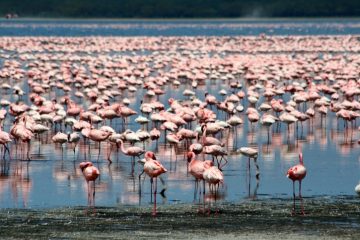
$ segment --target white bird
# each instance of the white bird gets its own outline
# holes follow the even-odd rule
[[[359,184],[355,187],[355,191],[359,196],[360,194],[360,181]]]
[[[260,173],[259,172],[259,167],[257,163],[258,151],[257,149],[248,147],[242,147],[236,151],[239,152],[245,156],[249,157],[248,158],[248,165],[249,175],[250,173],[250,159],[252,158],[254,161],[256,169],[256,179],[259,180]]]

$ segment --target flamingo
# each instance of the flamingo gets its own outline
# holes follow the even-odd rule
[[[248,157],[248,165],[249,183],[248,185],[249,195],[250,198],[250,172],[250,161],[251,157],[254,161],[254,162],[256,169],[256,181],[257,183],[254,194],[254,198],[256,197],[256,193],[259,185],[260,175],[259,167],[257,163],[258,151],[257,149],[248,147],[242,147],[237,151],[239,152],[243,155]]]
[[[299,181],[299,197],[302,201],[301,189],[301,185],[302,181],[305,177],[307,172],[306,173],[306,169],[303,163],[303,156],[301,152],[299,154],[299,164],[296,165],[290,168],[287,173],[287,177],[293,181],[293,208],[292,212],[294,215],[295,211],[295,181]],[[301,214],[304,215],[304,210],[302,205],[302,207]]]
[[[156,160],[155,154],[149,151],[145,153],[145,162],[143,170],[150,178],[151,186],[151,193],[152,195],[153,187],[153,178],[155,178],[154,198],[154,208],[152,214],[152,215],[156,216],[156,204],[157,184],[157,177],[161,175],[162,174],[167,172],[167,170],[160,162]],[[142,173],[138,176],[140,177]]]
[[[143,148],[142,148],[135,146],[128,147],[127,149],[124,148],[124,144],[122,140],[121,139],[117,139],[116,142],[118,148],[120,147],[121,150],[124,154],[132,157],[132,175],[134,172],[135,157],[138,157],[140,160],[140,156],[145,153],[145,149],[144,151]]]
[[[140,158],[140,157],[144,152],[145,154],[145,150],[142,149],[142,148],[135,146],[128,147],[127,149],[124,148],[124,144],[123,140],[119,139],[117,139],[116,142],[117,146],[120,147],[121,151],[126,155],[133,157],[137,157]]]
[[[195,159],[196,155],[194,152],[189,152],[187,153],[188,165],[188,170],[191,175],[194,176],[195,180],[195,185],[194,198],[196,197],[196,193],[198,188],[198,182],[202,180],[204,180],[203,174],[206,169],[214,165],[212,161],[210,160],[200,161],[202,160],[197,160]],[[203,181],[204,186],[203,189],[204,194],[205,192],[205,181]]]
[[[73,151],[75,156],[75,150],[77,145],[80,140],[80,135],[76,132],[71,132],[73,133],[68,133],[67,135],[67,139],[68,143],[74,143],[74,146]]]
[[[27,160],[30,160],[30,142],[33,136],[33,133],[31,129],[27,128],[26,122],[26,118],[23,118],[23,122],[16,122],[12,127],[10,130],[10,134],[17,140],[21,140],[23,142],[27,142]],[[19,119],[15,120],[18,121],[19,121]]]
[[[68,135],[64,133],[60,132],[57,133],[57,134],[52,137],[52,141],[55,143],[59,143],[61,145],[62,155],[62,160],[63,158],[63,144],[67,142],[68,140]]]
[[[219,185],[219,183],[223,183],[224,181],[223,173],[216,167],[214,166],[212,166],[204,170],[203,175],[204,181],[208,183],[210,192],[214,192],[213,191],[217,192],[217,189],[216,189]],[[215,188],[213,189],[212,190],[212,185]]]
[[[10,152],[8,147],[7,144],[7,143],[12,141],[10,137],[10,134],[6,132],[1,130],[1,125],[0,127],[0,144],[4,146],[5,149],[4,152],[3,158],[5,158],[5,154],[7,150],[9,154],[10,157]]]
[[[99,142],[99,148],[98,157],[99,159],[101,149],[100,145],[102,141],[105,141],[112,133],[110,132],[97,129],[91,129],[88,134],[88,138],[89,138],[93,141]],[[111,160],[108,158],[109,163],[111,163]],[[90,148],[90,145],[89,146]]]
[[[98,177],[100,175],[100,171],[95,166],[94,167],[92,162],[81,162],[79,165],[80,168],[82,172],[87,183],[88,193],[88,206],[94,206],[95,204],[95,181]],[[92,197],[90,191],[91,191],[90,187],[90,183],[91,181],[93,182],[93,186]]]
[[[245,156],[247,156],[249,160],[248,163],[248,169],[250,173],[250,160],[251,158],[255,160],[254,161],[256,168],[256,178],[259,179],[259,175],[260,175],[259,171],[259,167],[257,163],[258,151],[258,150],[253,148],[247,147],[242,147],[237,151],[239,152]]]
[[[222,146],[216,145],[212,145],[208,146],[204,146],[203,148],[203,151],[204,153],[212,155],[217,161],[218,167],[221,171],[223,166],[224,167],[228,162],[225,156],[228,155],[226,151]],[[226,162],[222,165],[221,163],[223,159]],[[220,161],[218,160],[218,156],[221,156]]]

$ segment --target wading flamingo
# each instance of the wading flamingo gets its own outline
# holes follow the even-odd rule
[[[208,168],[203,172],[203,177],[206,183],[207,182],[209,185],[209,190],[210,192],[214,192],[216,193],[218,189],[220,183],[223,183],[224,179],[223,174],[217,167],[213,166],[212,166]]]
[[[1,130],[1,125],[0,128],[0,144],[4,146],[4,153],[3,158],[5,158],[5,154],[7,150],[9,154],[10,157],[10,152],[8,147],[7,144],[7,143],[12,141],[10,137],[10,134],[6,132]]]
[[[87,183],[88,191],[88,206],[94,206],[95,204],[95,181],[98,177],[100,174],[99,169],[94,166],[93,166],[92,162],[81,162],[79,165],[80,168],[82,172]],[[91,190],[90,186],[90,182],[93,182],[93,189]],[[92,190],[92,195],[91,193]]]
[[[195,180],[195,184],[194,199],[196,198],[197,188],[198,190],[198,185],[199,181],[203,180],[203,192],[205,195],[205,183],[203,175],[204,171],[214,165],[212,161],[210,160],[206,160],[204,161],[195,159],[196,155],[194,152],[189,152],[187,153],[188,165],[188,170],[191,175],[194,176]]]
[[[295,211],[295,181],[299,181],[299,197],[302,202],[301,188],[301,184],[306,175],[306,169],[303,163],[303,157],[301,151],[299,154],[299,164],[296,165],[290,168],[287,173],[287,177],[293,181],[293,210],[292,212],[294,215]],[[304,211],[302,203],[301,206],[301,214],[304,215]]]
[[[151,186],[151,195],[154,188],[154,207],[152,215],[155,216],[156,214],[156,204],[157,184],[157,177],[161,175],[162,174],[167,172],[167,169],[158,161],[157,161],[154,153],[150,151],[149,151],[145,153],[145,162],[143,170],[150,178]],[[153,189],[153,178],[155,178],[155,186]],[[138,176],[140,177],[142,173]]]

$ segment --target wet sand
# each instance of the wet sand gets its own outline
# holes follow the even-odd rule
[[[0,213],[0,235],[2,239],[42,239],[46,238],[77,239],[99,238],[114,239],[219,239],[352,239],[360,239],[360,199],[356,197],[319,197],[304,199],[306,215],[291,216],[292,199],[248,200],[237,203],[224,203],[219,205],[215,203],[207,204],[205,214],[203,210],[203,205],[179,204],[158,207],[158,213],[156,217],[151,216],[152,205],[145,207],[121,206],[114,208],[104,208],[98,207],[95,211],[81,207],[75,208],[65,208],[45,210],[2,209]]]

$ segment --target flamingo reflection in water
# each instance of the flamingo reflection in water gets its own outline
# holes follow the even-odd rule
[[[100,175],[100,171],[94,166],[93,166],[92,162],[81,162],[79,165],[80,168],[82,172],[87,183],[88,193],[88,206],[90,207],[94,207],[95,205],[95,181],[98,177]],[[90,182],[93,182],[93,187],[91,190]]]
[[[299,154],[299,164],[296,165],[290,168],[287,173],[287,177],[293,181],[293,204],[292,215],[296,214],[295,213],[295,181],[299,181],[299,197],[301,201],[301,214],[304,215],[305,215],[303,204],[303,201],[301,193],[301,184],[306,175],[306,169],[303,163],[303,157],[301,151]]]
[[[153,210],[152,215],[155,216],[157,215],[156,204],[157,184],[157,177],[161,175],[162,174],[167,172],[167,170],[160,162],[156,160],[156,157],[154,153],[148,150],[145,154],[145,159],[140,162],[144,162],[143,172],[139,175],[139,186],[141,185],[140,182],[141,175],[145,172],[150,178],[151,186],[151,197],[153,193],[154,195],[154,206]],[[155,187],[153,187],[153,180],[155,177]],[[164,194],[164,190],[162,190],[161,194],[163,195]],[[154,188],[154,193],[153,191]]]

